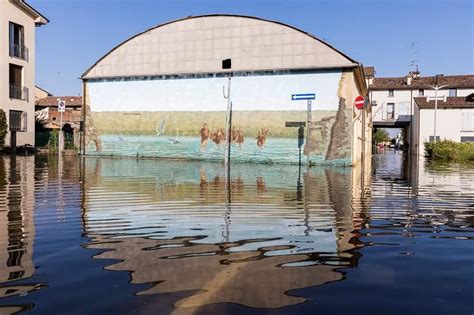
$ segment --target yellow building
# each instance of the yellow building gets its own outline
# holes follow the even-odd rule
[[[8,49],[0,49],[1,70],[0,75],[0,108],[5,111],[9,128],[9,131],[5,139],[5,146],[10,147],[29,144],[34,146],[35,120],[34,116],[35,66],[35,27],[47,24],[50,21],[23,0],[1,0],[0,5],[0,38],[3,42],[0,47],[8,47]]]

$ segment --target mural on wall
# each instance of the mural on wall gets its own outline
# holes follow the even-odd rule
[[[170,79],[114,81],[91,81],[87,83],[86,136],[86,154],[155,157],[175,159],[222,160],[227,141],[226,118],[227,101],[221,93],[229,80],[225,77],[192,79]],[[286,127],[285,122],[306,121],[306,101],[291,101],[291,94],[309,92],[317,93],[316,100],[313,104],[312,120],[309,143],[304,146],[304,155],[309,152],[312,163],[350,163],[351,122],[352,110],[339,95],[342,75],[339,71],[301,74],[236,77],[232,78],[231,100],[233,104],[232,127],[230,137],[232,149],[231,159],[238,162],[279,163],[298,163],[298,151],[297,128]]]

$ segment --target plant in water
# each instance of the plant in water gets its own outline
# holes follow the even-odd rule
[[[465,162],[474,162],[474,142],[467,142],[461,143],[449,140],[445,140],[437,142],[425,142],[425,152],[428,157],[434,160],[446,161]]]

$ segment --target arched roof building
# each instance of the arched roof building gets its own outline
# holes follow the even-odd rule
[[[109,51],[83,74],[85,135],[83,143],[84,153],[98,154],[131,155],[131,151],[118,149],[117,143],[123,142],[127,135],[166,137],[173,146],[164,150],[167,140],[150,150],[138,149],[132,155],[180,158],[204,158],[193,153],[178,150],[176,144],[193,147],[194,143],[182,144],[193,135],[203,151],[208,148],[206,158],[220,159],[220,152],[208,147],[213,140],[219,149],[228,137],[224,135],[226,100],[222,95],[222,86],[227,84],[228,77],[232,76],[232,100],[234,111],[235,134],[232,139],[242,150],[236,158],[244,160],[253,155],[252,160],[276,162],[295,162],[294,156],[288,161],[283,154],[268,150],[254,151],[266,147],[266,138],[283,139],[296,136],[296,128],[290,129],[285,127],[287,121],[307,121],[306,102],[291,102],[291,94],[313,93],[317,95],[310,128],[310,137],[304,149],[315,163],[331,161],[335,163],[354,164],[360,157],[363,151],[353,134],[362,134],[362,120],[352,108],[353,99],[358,95],[366,95],[366,87],[361,64],[320,39],[297,28],[278,22],[249,16],[231,15],[192,16],[162,24],[131,37]],[[244,143],[244,138],[258,140],[252,147]],[[87,144],[91,139],[96,143],[95,148]],[[105,137],[100,135],[115,135],[115,138]],[[103,141],[111,142],[103,147]]]
[[[245,71],[287,69],[305,69],[352,68],[360,66],[357,62],[328,44],[314,36],[299,29],[282,23],[249,16],[227,15],[206,15],[204,16],[192,16],[159,25],[131,37],[114,48],[99,60],[82,75],[83,79],[111,77],[146,76],[173,74],[216,73],[229,71],[222,69],[222,60],[232,58],[232,71]]]

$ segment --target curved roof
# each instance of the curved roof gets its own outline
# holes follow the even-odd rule
[[[232,71],[244,71],[290,69],[313,69],[354,67],[359,65],[357,62],[320,39],[297,28],[279,22],[248,16],[218,14],[214,15],[192,16],[159,25],[131,37],[114,48],[99,60],[82,75],[82,79],[98,78],[200,73],[228,72],[230,70],[222,70],[222,60],[232,58]]]

